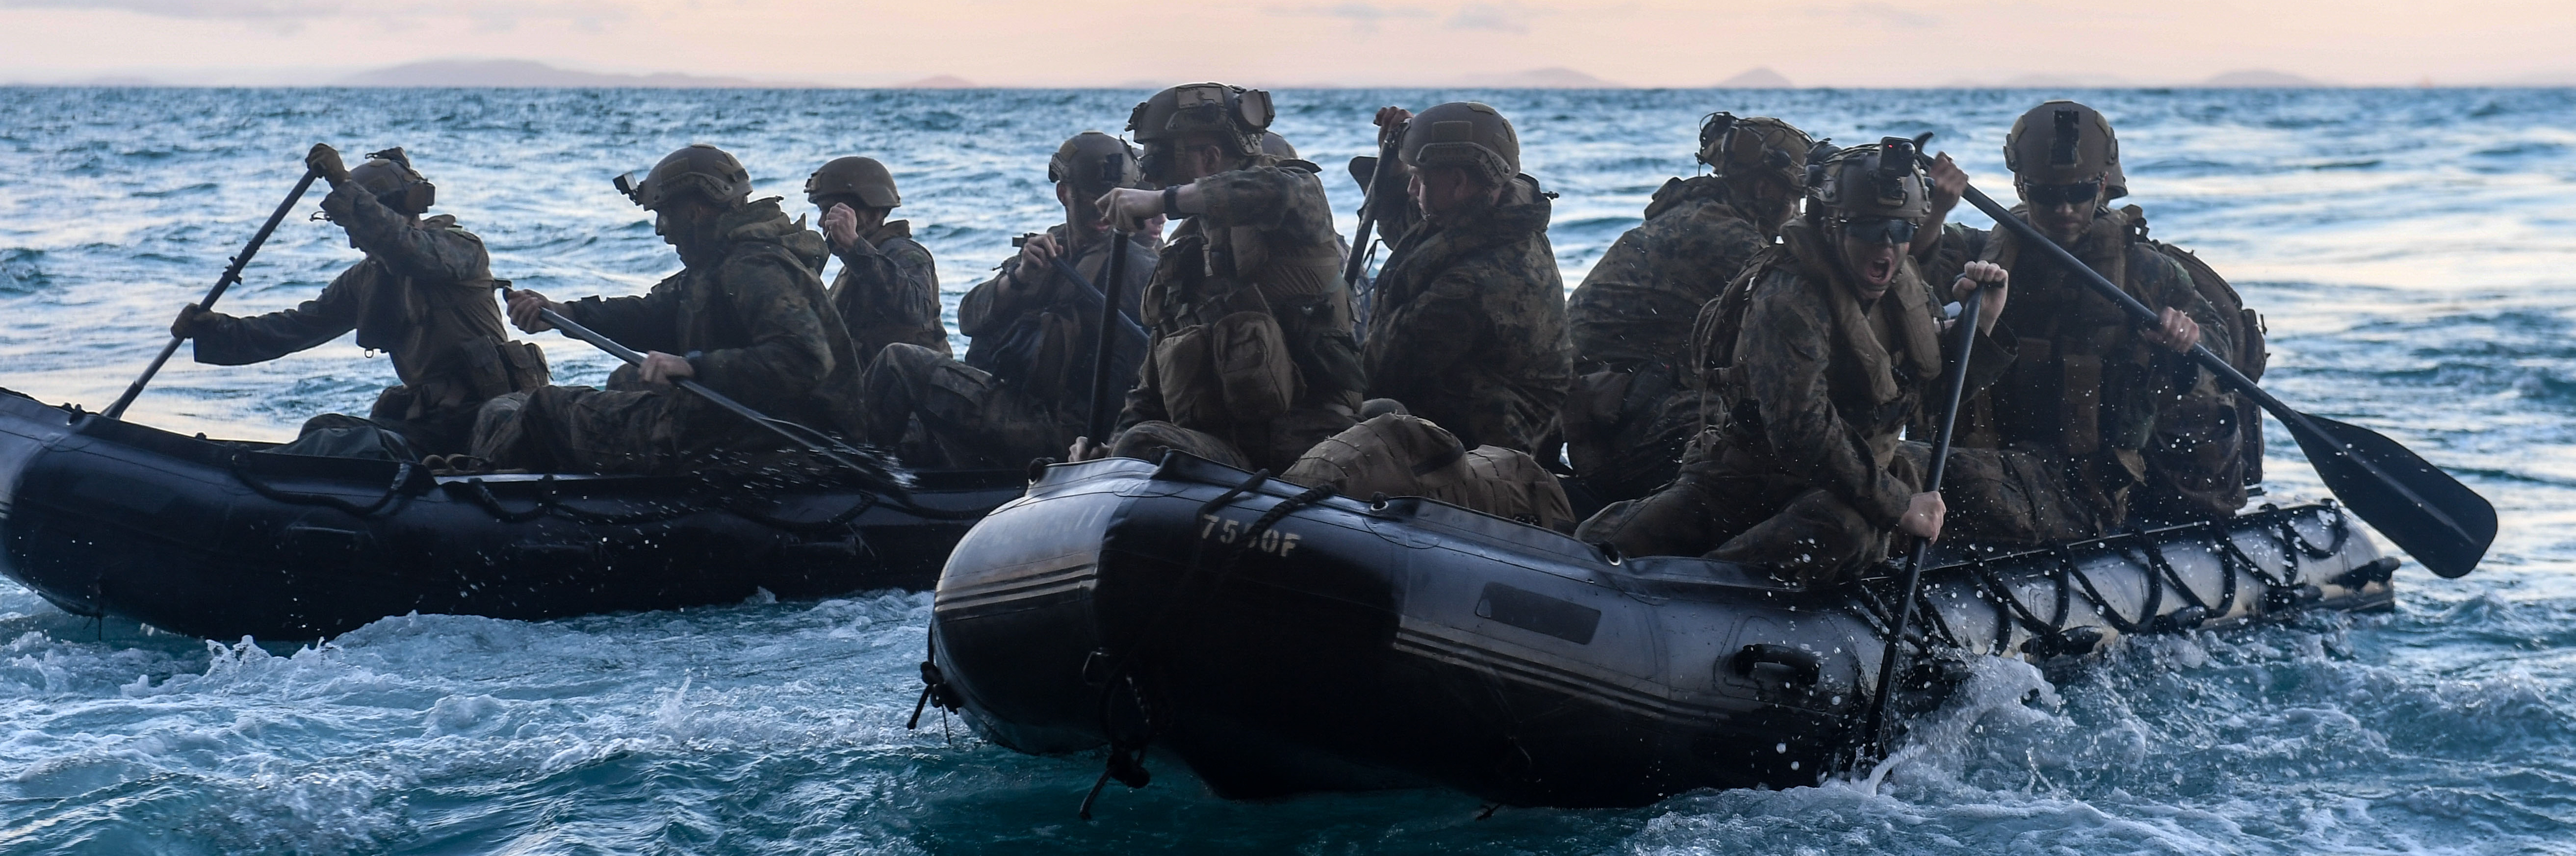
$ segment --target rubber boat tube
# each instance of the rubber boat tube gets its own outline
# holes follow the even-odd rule
[[[266,454],[252,444],[212,442],[0,394],[0,571],[75,615],[129,618],[162,630],[211,638],[311,639],[332,636],[386,616],[420,612],[530,619],[735,602],[765,590],[784,598],[820,597],[870,588],[928,588],[954,542],[986,511],[1023,493],[1025,472],[923,472],[908,493],[845,487],[720,490],[699,479],[517,475],[433,478],[423,468],[386,461]]]
[[[1111,746],[1109,776],[1141,785],[1145,751],[1186,764],[1223,797],[1256,799],[1308,791],[1444,785],[1505,805],[1638,806],[1687,789],[1811,785],[1854,745],[1877,669],[1895,581],[1884,576],[1830,592],[1796,592],[1747,567],[1689,557],[1619,558],[1563,535],[1423,499],[1351,500],[1174,453],[1159,465],[1124,458],[1050,467],[1024,497],[996,510],[961,540],[938,581],[925,698],[963,711],[990,740],[1027,753],[1059,753]],[[1964,676],[1963,655],[1989,653],[2069,665],[2125,635],[2233,626],[2311,609],[2389,609],[2394,566],[2336,506],[2268,507],[2225,522],[2170,528],[2033,552],[1946,557],[1927,582],[1895,700],[1899,712],[1930,708]]]

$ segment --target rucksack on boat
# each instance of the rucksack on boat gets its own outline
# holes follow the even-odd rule
[[[2233,352],[2219,355],[2249,379],[2260,381],[2268,364],[2267,332],[2261,315],[2245,305],[2244,300],[2228,281],[2191,251],[2149,238],[2146,218],[2141,207],[2132,204],[2121,209],[2131,221],[2133,238],[2177,263],[2189,273],[2196,291],[2229,322],[2236,342]],[[2260,484],[2264,444],[2261,407],[2250,396],[2236,395],[2236,420],[2242,443],[2243,485]]]

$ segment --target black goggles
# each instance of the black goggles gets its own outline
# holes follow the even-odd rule
[[[2066,184],[2042,185],[2029,186],[2027,190],[2028,200],[2035,206],[2042,207],[2073,206],[2084,206],[2092,204],[2101,192],[2102,184],[2099,180]]]
[[[1843,226],[1845,235],[1865,243],[1906,244],[1914,238],[1919,228],[1918,224],[1910,220],[1898,218],[1869,218],[1865,219],[1844,219]]]

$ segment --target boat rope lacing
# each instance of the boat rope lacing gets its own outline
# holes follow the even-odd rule
[[[1202,608],[1213,601],[1242,559],[1269,530],[1298,509],[1335,494],[1333,486],[1323,484],[1282,500],[1254,520],[1212,570],[1205,567],[1207,538],[1194,539],[1188,564],[1167,600],[1127,652],[1107,659],[1106,669],[1095,679],[1087,662],[1084,680],[1103,687],[1098,704],[1100,724],[1110,743],[1104,768],[1079,806],[1078,817],[1088,821],[1099,794],[1113,777],[1130,788],[1144,787],[1151,779],[1142,762],[1149,743],[1167,722],[1137,669],[1143,660],[1159,652],[1184,604]],[[1255,490],[1272,478],[1265,468],[1200,506],[1192,521],[1203,520]],[[1204,576],[1205,582],[1194,598],[1191,589]],[[1092,659],[1099,660],[1105,652],[1095,651]],[[1101,561],[1106,562],[1105,544]]]
[[[1919,655],[1931,655],[1938,646],[1963,651],[1981,647],[1996,655],[2007,654],[2011,626],[2018,626],[2036,638],[2063,639],[2078,594],[2110,627],[2123,634],[2187,630],[2162,614],[2167,587],[2173,589],[2179,602],[2198,609],[2206,619],[2231,616],[2240,604],[2239,571],[2264,586],[2266,612],[2299,602],[2293,595],[2303,589],[2301,560],[2328,560],[2342,553],[2350,537],[2349,521],[2331,507],[2290,510],[2241,532],[2231,530],[2228,520],[2212,520],[2162,534],[2169,538],[2178,533],[2195,533],[2208,540],[2220,569],[2221,588],[2213,603],[2190,586],[2165,554],[2165,544],[2153,533],[2133,532],[2075,544],[2050,545],[2044,552],[2053,560],[2045,581],[2054,602],[2045,620],[2002,578],[1992,557],[1974,554],[1958,566],[1980,597],[1995,605],[1997,630],[1990,645],[1965,645],[1930,599],[1933,586],[1925,586],[1917,608],[1928,620],[1905,639]],[[2147,571],[2144,599],[2135,617],[2120,614],[2076,558],[2078,548],[2124,553],[2132,549]],[[1884,599],[1866,586],[1855,586],[1857,614],[1877,639],[1886,639],[1892,611]],[[2247,553],[2236,539],[2245,535],[2270,541],[2280,548],[2282,569],[2277,575]],[[2303,513],[2319,513],[2330,540],[2323,546],[2309,540],[2295,525]]]

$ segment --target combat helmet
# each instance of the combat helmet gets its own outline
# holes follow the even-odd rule
[[[1078,194],[1094,196],[1113,188],[1138,188],[1144,185],[1142,170],[1132,147],[1120,139],[1098,131],[1086,131],[1066,140],[1049,160],[1047,176],[1050,182],[1070,182]]]
[[[367,160],[348,172],[349,180],[355,183],[387,207],[407,215],[420,215],[435,203],[435,186],[412,167],[402,147],[394,147],[367,155]]]
[[[1807,155],[1815,143],[1805,132],[1782,120],[1769,117],[1737,117],[1728,112],[1716,112],[1704,118],[1700,131],[1697,161],[1710,166],[1718,177],[1734,180],[1760,175],[1777,178],[1794,193],[1806,189]]]
[[[2031,109],[2016,120],[2004,143],[2005,166],[2026,183],[2041,185],[2081,183],[2100,179],[2106,186],[2105,200],[2127,194],[2116,136],[2108,120],[2094,108],[2069,100],[2051,100]]]
[[[1126,127],[1136,141],[1148,147],[1142,163],[1148,175],[1163,175],[1169,153],[1168,143],[1186,134],[1203,133],[1215,135],[1233,156],[1246,157],[1260,153],[1261,136],[1276,115],[1268,92],[1210,82],[1180,85],[1162,90],[1135,106]]]
[[[748,200],[751,190],[748,172],[734,156],[710,144],[693,143],[667,155],[653,167],[642,182],[631,181],[631,174],[617,177],[617,185],[636,204],[648,210],[656,210],[668,201],[695,194],[728,209]]]
[[[902,205],[896,185],[888,169],[878,161],[870,158],[852,156],[832,159],[810,175],[804,187],[808,202],[819,205],[826,198],[837,196],[853,197],[867,207],[891,209]]]
[[[1431,107],[1414,116],[1407,124],[1398,155],[1404,164],[1416,168],[1461,167],[1480,176],[1488,184],[1498,184],[1521,172],[1516,132],[1510,122],[1491,106],[1477,102],[1450,102]]]
[[[1931,214],[1927,184],[1919,165],[1914,141],[1890,136],[1877,144],[1838,149],[1829,143],[1818,143],[1808,155],[1809,216],[1821,224],[1869,221],[1904,221],[1918,228]],[[1886,237],[1899,244],[1912,238],[1914,227],[1892,229]]]
[[[1299,158],[1296,148],[1283,136],[1273,131],[1265,131],[1258,145],[1262,153],[1284,160],[1295,160]]]

